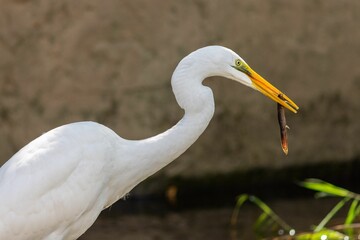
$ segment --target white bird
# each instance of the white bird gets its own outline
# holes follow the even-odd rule
[[[172,76],[171,83],[177,102],[184,111],[184,116],[175,126],[156,136],[141,140],[127,140],[122,138],[106,126],[93,122],[78,122],[58,127],[42,135],[25,146],[0,168],[0,239],[44,239],[48,240],[75,239],[84,233],[94,222],[102,210],[108,207],[132,190],[136,185],[168,164],[178,157],[195,142],[207,126],[214,113],[214,102],[212,90],[201,83],[204,79],[211,76],[222,76],[236,81],[261,92],[293,112],[298,110],[297,105],[286,96],[251,69],[242,58],[231,50],[220,46],[208,46],[193,52],[180,61]],[[282,100],[278,97],[282,93]]]

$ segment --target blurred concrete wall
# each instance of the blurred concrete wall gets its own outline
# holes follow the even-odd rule
[[[280,0],[269,1],[257,0],[227,1],[221,0],[172,1],[152,0],[117,1],[83,0],[0,0],[0,158],[3,163],[23,146],[44,132],[60,125],[75,121],[92,120],[105,124],[125,138],[136,139],[145,138],[165,130],[177,122],[183,116],[171,92],[170,77],[174,68],[180,59],[197,48],[212,44],[224,45],[236,51],[258,72],[293,99],[302,108],[298,115],[288,113],[288,122],[291,128],[289,140],[290,148],[289,156],[285,157],[280,148],[275,104],[260,94],[226,79],[214,78],[205,81],[213,89],[216,100],[215,116],[207,130],[187,152],[162,172],[169,175],[185,174],[189,175],[227,171],[263,166],[277,167],[323,161],[347,161],[360,155],[360,98],[360,1],[348,0],[336,0],[296,1]]]

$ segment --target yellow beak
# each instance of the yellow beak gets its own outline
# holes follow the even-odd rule
[[[299,108],[294,102],[279,90],[267,81],[253,70],[249,67],[247,65],[247,70],[248,74],[252,81],[252,82],[256,89],[274,101],[280,104],[291,111],[295,113],[296,113]]]

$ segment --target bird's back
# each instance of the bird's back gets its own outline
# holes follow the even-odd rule
[[[17,153],[6,163],[0,169],[0,239],[74,239],[80,236],[95,220],[101,211],[108,203],[108,191],[107,187],[112,166],[114,146],[120,138],[111,130],[104,126],[93,122],[81,122],[62,126],[44,134],[27,145]]]

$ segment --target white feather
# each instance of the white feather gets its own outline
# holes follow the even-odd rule
[[[213,75],[218,75],[236,79],[245,84],[248,80],[244,74],[235,72],[231,66],[239,56],[230,50],[219,46],[212,46],[195,51],[180,62],[172,77],[172,85],[174,93],[179,104],[185,111],[184,117],[173,127],[165,132],[150,138],[136,141],[124,140],[107,127],[93,122],[82,122],[65,125],[49,131],[28,144],[0,168],[0,239],[76,239],[90,227],[103,209],[109,206],[122,197],[143,180],[168,164],[184,152],[200,135],[204,131],[213,115],[214,109],[213,93],[210,89],[202,85],[203,79]]]

